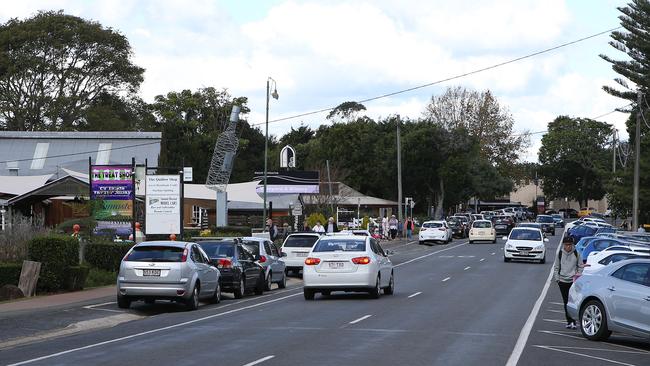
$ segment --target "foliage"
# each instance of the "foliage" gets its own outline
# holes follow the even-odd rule
[[[54,235],[35,237],[29,243],[29,259],[35,261],[42,263],[41,271],[38,283],[38,288],[47,291],[56,291],[64,287],[66,279],[66,275],[68,268],[79,264],[79,241],[73,237]]]
[[[349,121],[357,119],[358,112],[367,110],[366,107],[362,104],[352,101],[348,101],[340,104],[332,110],[330,112],[326,117],[329,121],[337,117],[338,117],[344,121]]]
[[[589,119],[575,118],[561,116],[548,124],[548,132],[542,139],[542,145],[539,152],[540,176],[543,180],[543,189],[548,200],[566,197],[573,200],[577,200],[582,206],[587,207],[587,200],[593,199],[598,200],[604,197],[610,159],[607,146],[611,137],[612,130],[608,124]]]
[[[96,268],[109,271],[119,271],[121,261],[134,244],[131,243],[96,242],[98,243],[89,243],[85,245],[84,252],[84,260],[93,267]]]
[[[84,288],[90,269],[88,266],[81,265],[79,266],[74,266],[68,267],[66,275],[65,289],[72,291],[82,290]]]
[[[233,236],[251,236],[252,232],[251,227],[243,226],[223,226],[219,227],[213,226],[210,229],[212,233],[233,233],[237,234]]]
[[[199,234],[200,237],[210,237],[212,235],[212,231],[208,229],[206,230],[201,230]]]
[[[6,223],[7,227],[5,231],[0,232],[0,261],[17,262],[27,259],[29,241],[35,237],[40,235],[44,235],[49,231],[44,226],[43,217],[39,215],[30,218],[18,214],[14,214],[11,221]]]
[[[90,267],[85,283],[85,288],[90,288],[111,285],[115,285],[117,278],[117,272],[104,270],[92,267]]]
[[[312,214],[308,216],[306,220],[310,228],[312,228],[317,224],[315,223],[320,222],[322,226],[323,224],[324,226],[327,221],[327,220],[323,214],[319,213],[312,213]]]
[[[369,230],[368,229],[370,221],[368,216],[364,216],[362,220],[361,227],[363,229]]]
[[[90,238],[93,234],[94,229],[98,225],[95,219],[91,217],[87,217],[85,218],[79,218],[75,219],[67,220],[61,223],[56,226],[55,231],[58,233],[69,235],[74,233],[73,229],[74,225],[80,225],[80,234],[82,238]]]
[[[5,286],[3,285],[9,284],[17,286],[19,281],[20,276],[22,269],[22,263],[0,262],[0,287]]]
[[[12,19],[0,26],[0,119],[0,127],[9,130],[27,131],[44,130],[75,130],[88,107],[103,94],[134,93],[142,81],[144,70],[131,62],[132,52],[127,37],[110,28],[104,28],[98,23],[58,12],[41,12],[25,20]]]

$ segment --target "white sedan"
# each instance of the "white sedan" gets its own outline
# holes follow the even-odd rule
[[[392,251],[384,251],[374,238],[354,235],[347,236],[325,236],[320,238],[304,262],[303,272],[304,296],[305,300],[313,300],[317,292],[327,297],[334,291],[357,292],[367,292],[374,298],[379,298],[382,291],[387,295],[393,295],[395,285],[394,280],[393,265],[388,256]]]
[[[440,221],[427,221],[423,223],[420,229],[419,234],[419,244],[424,244],[427,242],[441,242],[448,243],[452,241],[452,230],[446,221],[442,220]]]
[[[503,238],[506,242],[504,249],[504,262],[509,262],[514,259],[536,260],[540,263],[545,263],[545,256],[546,250],[545,243],[549,241],[543,234],[540,229],[527,227],[515,227],[510,233],[508,237]]]

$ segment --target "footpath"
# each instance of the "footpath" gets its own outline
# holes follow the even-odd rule
[[[44,295],[8,301],[0,303],[0,314],[7,312],[26,310],[35,310],[68,305],[85,302],[116,295],[116,286],[102,287],[79,291],[50,295]]]

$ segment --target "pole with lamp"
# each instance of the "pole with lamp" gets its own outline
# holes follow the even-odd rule
[[[266,86],[266,125],[264,159],[264,174],[263,199],[264,203],[263,212],[263,225],[265,225],[267,218],[267,184],[268,162],[268,142],[269,138],[268,133],[269,111],[269,100],[271,96],[278,101],[279,95],[277,89],[277,85],[276,81],[272,78],[268,76]],[[273,92],[270,91],[271,81],[273,82]]]
[[[6,211],[4,207],[0,207],[1,225],[0,227],[2,231],[5,231],[5,215]]]

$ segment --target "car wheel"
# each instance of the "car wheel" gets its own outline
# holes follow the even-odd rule
[[[389,286],[385,288],[384,289],[384,294],[389,295],[393,295],[394,293],[395,284],[394,283],[394,275],[391,271],[391,276],[389,282]]]
[[[192,311],[198,309],[199,305],[199,286],[195,285],[192,291],[191,297],[187,300],[186,304],[187,310]]]
[[[511,260],[511,259],[504,256],[504,262],[510,262]]]
[[[469,244],[473,244],[474,242],[471,240],[469,240]]]
[[[492,244],[496,244],[497,241],[496,238],[492,241]]]
[[[272,272],[269,272],[269,273],[265,282],[265,290],[267,291],[271,291],[272,281]]]
[[[221,290],[221,286],[219,282],[217,282],[217,287],[216,285],[215,291],[212,297],[212,302],[216,304],[220,303],[221,301],[221,297],[222,293]]]
[[[591,300],[582,308],[579,317],[580,329],[584,337],[590,340],[597,341],[606,340],[611,335],[611,331],[608,330],[606,313],[603,305],[597,300]]]
[[[540,261],[539,263],[541,264],[545,264],[546,263],[545,256],[544,254],[544,256]]]
[[[123,309],[127,309],[129,308],[131,304],[131,300],[127,297],[122,295],[117,294],[117,303],[119,308]]]
[[[242,275],[241,279],[240,277],[240,282],[239,287],[235,289],[234,293],[234,297],[237,299],[240,299],[244,297],[245,293],[245,283]]]
[[[281,281],[279,282],[278,283],[278,287],[281,289],[287,288],[286,287],[287,280],[286,271],[283,276]]]
[[[369,291],[370,296],[374,299],[378,299],[380,296],[381,291],[380,284],[380,278],[381,277],[377,276],[376,283],[374,287],[374,288]]]
[[[305,300],[314,300],[315,295],[315,291],[310,289],[304,289],[303,292]]]
[[[257,285],[254,291],[255,294],[258,295],[262,295],[264,291],[265,285],[266,287],[266,281],[264,275],[264,273],[262,272],[259,277]]]

